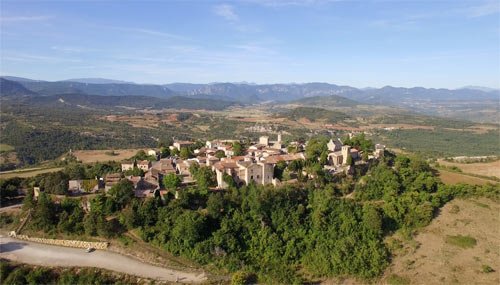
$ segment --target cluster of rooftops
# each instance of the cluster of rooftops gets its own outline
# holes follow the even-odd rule
[[[292,142],[288,145],[294,145],[295,153],[289,153],[279,133],[275,141],[270,141],[268,136],[261,136],[257,142],[248,146],[244,151],[243,155],[236,155],[233,146],[236,140],[218,140],[206,141],[205,145],[194,150],[195,158],[181,159],[176,156],[161,159],[155,150],[148,150],[148,156],[157,157],[156,161],[143,160],[139,161],[125,161],[121,163],[122,173],[114,173],[106,175],[93,190],[103,187],[105,192],[122,179],[129,179],[133,184],[136,197],[146,197],[155,195],[159,191],[161,196],[165,191],[162,186],[162,180],[165,175],[174,174],[182,177],[182,184],[187,185],[196,183],[190,169],[193,164],[209,167],[216,174],[217,182],[217,189],[223,189],[228,187],[228,177],[232,178],[236,185],[246,185],[253,183],[264,185],[269,184],[277,185],[281,183],[274,175],[274,167],[281,162],[288,164],[295,160],[302,160],[306,158],[304,152],[306,145],[298,142]],[[328,161],[325,169],[335,172],[346,171],[350,166],[346,164],[350,155],[355,161],[360,159],[360,151],[347,145],[343,145],[339,139],[331,139],[328,143]],[[190,147],[195,143],[190,141],[174,141],[170,148],[179,150]],[[144,176],[124,176],[123,173],[136,167],[144,170]],[[70,191],[82,191],[82,180],[70,180]],[[370,158],[377,158],[383,155],[385,146],[377,144],[373,153]],[[224,157],[219,154],[223,151]]]

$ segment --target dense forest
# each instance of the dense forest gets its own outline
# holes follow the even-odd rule
[[[122,275],[118,276],[117,274],[98,269],[90,268],[73,268],[57,269],[45,267],[25,265],[3,260],[0,260],[0,283],[6,285],[29,284],[66,284],[77,285],[100,284],[139,284],[136,277]]]
[[[164,182],[169,192],[166,196],[140,200],[134,198],[131,183],[125,180],[116,185],[106,194],[100,194],[91,200],[91,210],[87,214],[82,210],[78,199],[66,199],[59,203],[53,202],[48,194],[42,194],[36,202],[30,192],[25,199],[25,208],[36,212],[27,228],[37,231],[42,230],[48,233],[90,237],[94,236],[113,237],[129,230],[137,231],[143,240],[176,255],[183,256],[209,268],[232,272],[245,272],[265,283],[298,283],[324,277],[350,276],[366,280],[380,276],[390,262],[391,254],[383,239],[397,231],[408,233],[428,224],[445,203],[456,197],[485,196],[500,199],[500,186],[443,185],[426,162],[418,157],[395,156],[390,153],[381,162],[371,164],[370,169],[360,169],[352,176],[330,176],[315,166],[321,155],[322,141],[319,137],[317,143],[311,145],[309,151],[311,159],[284,167],[283,172],[298,172],[302,169],[316,175],[297,184],[279,187],[251,185],[238,188],[233,185],[225,191],[207,191],[214,182],[213,172],[204,167],[193,169],[197,178],[204,183],[181,189],[179,184],[169,180]],[[76,166],[70,163],[61,174],[67,178],[84,177],[113,170],[113,166]],[[54,193],[55,180],[42,175],[34,180],[15,183],[44,184],[47,193]],[[105,220],[110,216],[116,217],[109,222]],[[173,198],[178,190],[178,199]]]
[[[304,107],[298,107],[291,110],[278,115],[295,120],[299,120],[303,118],[307,119],[311,121],[323,121],[327,123],[338,123],[342,121],[351,118],[346,114],[341,112],[323,109],[322,108]]]
[[[500,146],[497,141],[500,135],[499,130],[491,130],[480,134],[468,131],[454,131],[440,128],[435,130],[403,130],[383,131],[377,136],[391,147],[404,149],[434,157],[467,155],[470,156],[493,155],[500,154]]]

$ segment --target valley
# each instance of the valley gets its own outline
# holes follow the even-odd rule
[[[351,98],[332,94],[331,85],[321,85],[322,91],[315,85],[280,86],[273,94],[276,86],[254,87],[231,85],[232,94],[225,91],[226,85],[198,86],[194,91],[185,86],[182,92],[153,87],[124,86],[90,86],[65,82],[13,84],[3,80],[1,101],[2,167],[0,178],[5,203],[12,204],[18,202],[17,188],[25,194],[25,207],[1,214],[2,227],[13,229],[27,210],[38,213],[22,231],[31,235],[55,238],[111,241],[112,249],[134,256],[163,262],[180,270],[188,272],[193,268],[209,272],[207,280],[216,282],[239,276],[265,283],[330,282],[358,283],[373,280],[395,284],[417,283],[422,273],[429,282],[481,279],[486,283],[494,281],[494,274],[481,273],[483,262],[495,270],[500,266],[489,256],[476,258],[483,245],[459,259],[452,259],[449,253],[458,251],[444,242],[446,235],[433,236],[435,224],[455,234],[457,224],[448,217],[450,206],[464,208],[460,215],[471,215],[468,211],[475,211],[471,201],[478,201],[492,209],[497,205],[499,188],[498,163],[500,145],[493,143],[500,136],[500,126],[494,122],[469,121],[426,114],[409,105],[392,106],[372,94],[365,98],[346,87],[340,93]],[[466,164],[453,161],[452,157],[463,157],[467,160],[484,156],[491,160]],[[446,264],[439,275],[431,275],[433,263]],[[132,272],[136,276],[159,277],[145,269]],[[192,283],[204,280],[206,276],[190,275]],[[478,236],[477,229],[465,228],[468,235]],[[104,259],[101,268],[116,270]],[[253,98],[248,94],[256,90],[261,94]],[[36,192],[41,201],[31,201]],[[477,239],[478,243],[498,241]]]

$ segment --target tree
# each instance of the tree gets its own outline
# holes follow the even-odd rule
[[[83,220],[84,225],[84,229],[86,234],[90,236],[94,236],[97,235],[97,216],[100,215],[96,212],[92,210],[91,212],[84,217],[84,222]]]
[[[207,236],[206,221],[206,217],[201,215],[197,212],[191,211],[186,211],[181,214],[175,221],[171,234],[171,240],[167,243],[169,243],[169,250],[175,253],[183,252],[187,253],[193,249],[197,242],[204,239],[205,236]]]
[[[311,138],[307,144],[305,154],[306,152],[306,157],[311,160],[315,160],[319,159],[322,154],[323,153],[328,152],[328,149],[327,145],[328,141],[328,138],[324,137],[313,137],[315,138]]]
[[[214,193],[210,195],[209,196],[207,202],[207,206],[206,208],[210,217],[214,219],[221,219],[225,211],[225,200],[222,194],[220,193]]]
[[[275,165],[274,170],[274,177],[275,177],[280,180],[282,180],[283,176],[283,173],[287,166],[286,162],[284,161],[280,161]]]
[[[182,149],[181,147],[180,153],[179,155],[181,159],[187,159],[193,156],[193,154],[191,150],[189,148],[183,147]]]
[[[68,175],[61,171],[50,173],[44,175],[44,177],[40,182],[40,186],[45,192],[62,195],[66,195],[68,191],[68,183],[69,179]]]
[[[162,146],[160,150],[160,156],[161,158],[165,158],[169,156],[170,156],[170,149],[168,147],[164,146]]]
[[[304,165],[304,160],[300,159],[298,160],[294,160],[290,162],[287,168],[291,171],[293,172],[297,172],[301,170],[303,170],[302,169]]]
[[[367,160],[368,162],[369,157],[368,152],[364,151],[366,152],[363,152],[362,156],[362,160],[366,162]]]
[[[354,161],[351,155],[348,154],[347,157],[346,164],[351,166],[354,165]]]
[[[23,205],[22,207],[24,211],[34,209],[35,206],[34,191],[33,189],[29,189],[26,191],[26,195],[24,199],[23,200]]]
[[[135,166],[133,168],[126,171],[125,172],[124,174],[128,176],[144,176],[144,171],[141,169]]]
[[[223,174],[223,181],[227,184],[229,188],[235,188],[237,186],[232,176],[228,174],[225,171]]]
[[[242,144],[238,141],[234,142],[233,141],[232,148],[233,146],[233,151],[235,156],[240,156],[244,154],[244,148]]]
[[[86,170],[84,166],[82,164],[78,163],[72,163],[65,167],[64,171],[68,176],[69,179],[79,180],[80,179],[85,179],[86,177]]]
[[[163,177],[163,184],[165,188],[172,190],[174,190],[179,187],[182,181],[181,178],[174,173],[171,173]]]
[[[379,210],[372,205],[366,203],[363,207],[363,223],[365,223],[366,227],[370,229],[375,233],[379,235],[382,233],[382,216]]]
[[[47,231],[52,228],[56,220],[55,213],[55,209],[54,205],[49,196],[49,195],[42,191],[39,196],[36,205],[34,214],[32,215],[34,223],[38,229],[42,229]]]
[[[224,151],[220,150],[218,150],[216,151],[214,156],[220,159],[225,157],[225,155]]]
[[[122,179],[116,184],[112,186],[108,193],[112,198],[113,200],[120,209],[124,208],[131,200],[135,195],[134,192],[134,187],[132,182],[127,179]]]
[[[209,167],[204,166],[199,168],[194,176],[196,180],[198,188],[198,190],[204,194],[208,192],[209,187],[212,187],[217,185],[216,176],[215,172],[210,169]]]
[[[170,156],[178,156],[180,152],[179,151],[177,148],[174,148],[172,149],[170,154],[172,155]]]
[[[171,138],[161,138],[158,142],[158,147],[163,148],[167,148],[173,144],[173,139]]]
[[[2,202],[2,204],[6,202],[8,199],[19,196],[18,195],[18,190],[16,190],[20,187],[21,181],[19,178],[10,178],[12,179],[3,180],[5,179],[0,179],[0,198]]]

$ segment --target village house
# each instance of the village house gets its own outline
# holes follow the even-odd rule
[[[305,155],[302,153],[297,153],[293,154],[288,154],[274,155],[263,158],[262,159],[263,162],[268,163],[275,165],[279,162],[282,161],[283,161],[287,164],[289,164],[291,161],[298,160],[302,159],[303,161],[305,159]]]
[[[347,145],[342,145],[339,150],[332,152],[331,151],[328,155],[328,160],[329,164],[335,166],[339,166],[346,165],[348,161],[348,157],[350,156],[355,160],[359,158],[359,151],[356,149],[354,149]],[[338,149],[338,144],[333,143],[336,145],[332,148],[334,149]],[[329,149],[333,145],[330,144]]]
[[[39,187],[33,187],[33,190],[34,200],[38,200],[38,198],[43,190]]]
[[[104,180],[105,186],[105,190],[106,192],[110,190],[112,186],[113,186],[119,182],[122,178],[122,174],[120,173],[111,173],[106,175]]]
[[[181,149],[182,148],[186,148],[194,144],[193,142],[189,141],[174,141],[172,149],[175,148],[180,151]]]
[[[147,171],[150,169],[151,165],[151,161],[146,160],[142,160],[142,161],[137,162],[137,167],[141,169],[146,172]]]
[[[380,144],[376,144],[375,147],[375,149],[374,154],[375,158],[379,158],[384,157],[385,147],[386,149],[385,145]]]
[[[212,166],[219,161],[219,158],[218,158],[214,156],[207,156],[205,160],[206,166]]]
[[[85,192],[95,192],[99,190],[99,180],[95,179],[88,179],[84,180],[69,180],[68,183],[68,191],[73,193],[74,194],[79,194]]]
[[[236,159],[228,159],[218,162],[213,165],[213,169],[216,173],[218,188],[225,188],[228,186],[224,179],[224,173],[232,177],[236,184],[243,184],[247,185],[252,182],[263,185],[273,183],[274,168],[272,164],[254,161],[248,157],[239,157]]]
[[[153,196],[154,192],[160,189],[159,184],[156,180],[144,178],[140,176],[126,176],[126,180],[127,179],[132,182],[134,189],[134,195],[139,198],[149,197]]]
[[[328,150],[331,152],[341,151],[341,149],[343,145],[340,139],[334,139],[336,140],[331,139],[330,140],[327,144]]]
[[[278,149],[279,150],[283,148],[284,146],[282,143],[282,137],[281,133],[278,133],[276,141],[270,141],[268,136],[263,136],[259,137],[259,142],[256,146],[257,148],[262,146],[266,148]]]
[[[125,161],[121,163],[121,168],[122,172],[123,172],[133,169],[135,164],[133,161]]]
[[[176,169],[178,174],[180,175],[187,176],[191,176],[190,170],[189,169],[193,164],[197,163],[196,159],[181,160],[179,159],[176,164]]]
[[[151,164],[151,166],[148,171],[146,171],[144,176],[145,180],[149,181],[153,181],[157,184],[159,185],[164,176],[169,174],[172,173],[176,174],[176,170],[175,165],[172,159],[170,159],[164,158]]]

